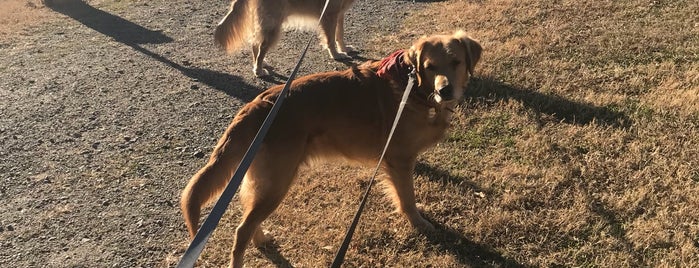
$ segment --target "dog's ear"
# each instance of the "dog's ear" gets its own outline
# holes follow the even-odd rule
[[[465,46],[466,56],[466,61],[469,74],[472,76],[476,65],[480,59],[482,51],[482,47],[479,42],[471,38],[463,31],[458,31],[454,34],[454,38],[458,40],[462,44]]]
[[[418,87],[420,84],[421,86],[421,79],[422,67],[423,69],[421,62],[421,44],[417,43],[412,46],[411,47],[405,55],[404,57],[404,61],[409,64],[413,66],[414,66],[417,76]]]

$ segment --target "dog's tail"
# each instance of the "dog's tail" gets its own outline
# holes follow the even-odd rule
[[[245,44],[253,28],[254,28],[252,16],[254,16],[252,7],[250,5],[251,0],[233,0],[229,10],[225,17],[220,21],[215,30],[214,36],[217,43],[228,52],[231,52],[236,50]]]
[[[239,164],[261,125],[269,109],[261,108],[253,104],[248,104],[240,111],[218,142],[207,164],[192,177],[183,191],[181,197],[181,208],[187,228],[191,238],[193,238],[198,229],[201,208],[211,202],[215,197],[219,196],[230,180],[234,170]]]

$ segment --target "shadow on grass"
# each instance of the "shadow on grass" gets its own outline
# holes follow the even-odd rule
[[[629,260],[633,266],[642,266],[643,262],[643,253],[635,250],[633,244],[628,240],[626,230],[624,226],[624,222],[616,212],[606,207],[604,203],[591,196],[588,195],[587,202],[590,210],[604,220],[609,231],[608,232],[611,236],[619,240],[624,249],[632,256]],[[640,211],[638,215],[639,217],[642,213]]]
[[[240,77],[217,71],[201,68],[189,67],[190,62],[177,63],[161,55],[151,51],[141,46],[143,44],[159,44],[173,42],[172,38],[159,31],[150,30],[120,17],[93,7],[80,0],[61,0],[47,6],[53,10],[70,17],[88,27],[123,44],[124,44],[145,55],[163,63],[179,71],[196,82],[201,82],[215,89],[226,93],[245,102],[251,101],[259,92],[258,88],[247,83]]]
[[[456,230],[451,229],[441,225],[432,219],[428,219],[436,226],[436,231],[425,235],[430,243],[440,251],[446,251],[453,255],[462,264],[474,267],[527,267],[512,259],[505,257],[494,249],[486,245],[475,242],[467,238]],[[424,177],[429,180],[447,185],[457,185],[468,188],[476,192],[487,192],[487,190],[482,188],[468,179],[454,175],[447,171],[422,162],[418,162],[415,169],[415,173]]]
[[[627,115],[612,108],[595,106],[590,104],[573,101],[554,95],[537,92],[536,90],[523,88],[515,86],[487,77],[473,77],[470,82],[466,94],[466,98],[472,98],[487,103],[494,103],[500,101],[515,100],[520,102],[526,107],[534,111],[538,115],[543,113],[551,116],[555,118],[560,122],[571,124],[584,125],[592,123],[619,128],[627,128],[633,123]]]
[[[476,192],[481,192],[490,193],[485,189],[481,188],[480,186],[465,178],[451,174],[449,171],[438,168],[429,164],[418,161],[415,168],[415,173],[422,176],[431,181],[435,182],[439,182],[445,185],[461,185],[471,189]]]
[[[494,249],[486,245],[475,242],[467,238],[457,231],[443,226],[429,219],[435,226],[436,230],[430,233],[425,235],[430,243],[437,248],[438,251],[445,251],[451,254],[462,264],[472,267],[528,267],[512,259],[507,257],[498,252]]]
[[[294,266],[281,254],[279,250],[279,246],[273,241],[270,242],[261,247],[258,247],[258,250],[267,258],[277,267],[290,268]]]

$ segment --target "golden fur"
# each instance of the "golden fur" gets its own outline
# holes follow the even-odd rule
[[[301,77],[293,82],[290,92],[244,179],[240,191],[242,210],[242,221],[237,230],[232,254],[231,267],[242,267],[245,248],[251,239],[258,246],[268,240],[259,226],[278,206],[288,191],[300,165],[310,160],[339,157],[374,166],[385,142],[399,103],[405,81],[397,81],[376,76],[381,62],[374,61],[343,71],[328,72]],[[420,39],[403,55],[403,61],[415,66],[419,77],[417,85],[410,97],[381,167],[387,174],[387,187],[394,198],[398,210],[403,213],[415,228],[429,230],[434,227],[420,215],[416,207],[412,176],[418,154],[440,141],[449,127],[453,110],[462,96],[470,74],[480,58],[481,45],[460,31],[452,35],[437,35]],[[192,177],[182,194],[181,207],[190,236],[194,236],[197,231],[201,208],[221,193],[279,94],[283,86],[279,85],[265,91],[241,109],[218,142],[207,164]]]
[[[269,49],[277,42],[283,24],[292,21],[298,24],[304,24],[317,23],[326,0],[233,0],[230,7],[229,11],[217,26],[214,36],[217,43],[230,52],[239,48],[250,39],[252,43],[253,71],[256,76],[264,76],[269,74],[264,63],[264,58]],[[322,41],[333,58],[337,60],[348,59],[351,48],[344,44],[344,14],[356,0],[343,0],[329,2],[325,15],[321,23]]]

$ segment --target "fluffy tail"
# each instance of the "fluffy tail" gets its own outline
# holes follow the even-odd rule
[[[231,52],[236,50],[246,43],[252,29],[254,28],[252,24],[253,9],[250,5],[250,0],[233,0],[230,7],[229,11],[224,18],[220,21],[215,30],[214,36],[217,43],[228,52]]]
[[[239,164],[247,149],[251,143],[266,114],[266,109],[253,109],[252,105],[248,105],[242,109],[228,128],[225,133],[219,140],[207,164],[192,177],[182,193],[180,205],[190,237],[192,239],[198,230],[201,208],[211,202],[214,198],[219,196],[227,184],[230,180],[234,170]]]

